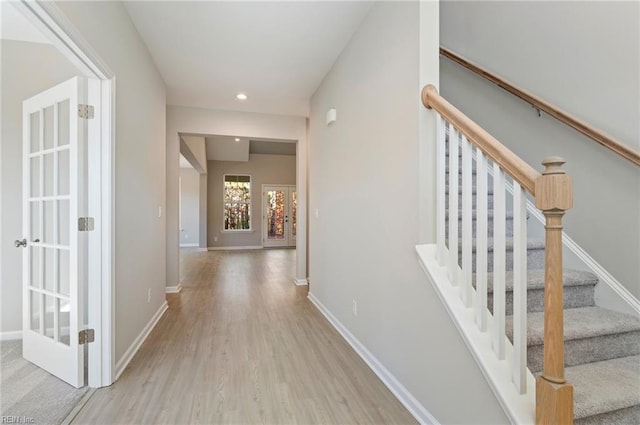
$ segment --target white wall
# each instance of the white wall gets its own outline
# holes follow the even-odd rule
[[[296,157],[287,155],[250,154],[248,162],[232,161],[209,161],[208,198],[208,227],[209,231],[208,242],[208,247],[262,246],[262,184],[276,184],[295,185],[296,171]],[[223,206],[223,179],[225,174],[243,174],[251,176],[251,232],[223,232],[224,227]]]
[[[14,247],[14,240],[23,238],[22,227],[22,101],[42,91],[77,75],[76,68],[51,45],[26,42],[2,40],[0,48],[0,69],[2,91],[1,108],[1,145],[0,170],[1,174],[0,203],[2,205],[0,251],[0,261],[2,265],[0,279],[0,332],[13,332],[22,330],[22,261],[23,249]]]
[[[420,85],[428,80],[437,83],[438,65],[438,2],[383,2],[375,5],[312,98],[310,124],[310,227],[310,291],[399,381],[440,423],[506,423],[507,419],[438,297],[418,264],[414,246],[419,242],[421,190],[427,174],[433,174],[433,169],[420,173],[420,164],[429,163],[421,155],[433,150],[435,129],[420,102]],[[325,125],[325,113],[331,106],[337,109],[338,121],[330,126]],[[351,312],[354,299],[358,305],[357,317]],[[423,213],[434,215],[433,206]]]
[[[200,175],[194,168],[180,168],[180,246],[199,246],[200,226]]]
[[[564,109],[636,149],[640,149],[640,31],[640,2],[448,2],[441,5],[442,44]],[[441,94],[538,170],[542,170],[541,162],[545,156],[559,155],[567,159],[566,170],[574,179],[574,208],[565,215],[565,231],[570,236],[636,296],[640,295],[640,169],[576,132],[543,114],[540,118],[529,105],[443,58],[441,62]]]
[[[179,281],[178,209],[179,143],[179,134],[230,135],[251,138],[265,138],[285,140],[297,140],[297,159],[296,180],[299,187],[299,217],[307,217],[307,196],[306,192],[307,170],[306,162],[307,150],[306,119],[301,117],[202,109],[174,106],[167,106],[167,128],[166,133],[167,155],[166,161],[167,177],[167,243],[166,247],[167,259],[167,286],[175,286]],[[298,244],[296,248],[297,255],[296,278],[306,279],[306,244]],[[306,232],[306,220],[299,220],[297,229],[301,234]]]
[[[165,122],[166,104],[165,87],[146,47],[141,40],[121,2],[67,2],[59,1],[57,5],[102,59],[116,75],[115,211],[115,338],[115,358],[117,362],[165,301],[165,248],[166,244],[165,201]],[[151,290],[151,301],[147,302],[147,290]],[[164,212],[158,217],[159,206]]]

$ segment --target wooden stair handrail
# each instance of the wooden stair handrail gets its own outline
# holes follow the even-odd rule
[[[535,195],[535,182],[541,175],[540,173],[502,144],[485,130],[469,118],[441,96],[433,85],[426,85],[422,91],[422,101],[425,107],[432,108],[448,121],[467,137],[467,139],[480,148],[491,160],[495,162],[531,194]]]
[[[444,47],[440,47],[440,54],[445,57],[482,77],[551,116],[593,140],[608,149],[623,157],[637,166],[640,166],[640,152],[616,140],[612,137],[596,129],[590,125],[552,104],[504,79],[492,73],[478,65]]]

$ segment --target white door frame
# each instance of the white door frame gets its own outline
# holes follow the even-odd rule
[[[95,118],[89,121],[88,162],[88,205],[89,215],[95,219],[95,230],[89,233],[88,244],[89,257],[88,264],[88,326],[95,330],[95,341],[89,345],[88,384],[93,388],[111,385],[114,380],[115,363],[114,324],[114,232],[113,213],[114,199],[115,93],[115,75],[90,46],[54,2],[38,2],[31,0],[22,0],[11,3],[36,27],[43,33],[62,54],[78,68],[79,72],[90,79],[88,93],[89,101],[94,107]]]

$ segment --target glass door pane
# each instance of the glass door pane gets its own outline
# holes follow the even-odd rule
[[[277,190],[268,190],[266,194],[267,196],[267,238],[270,240],[284,240],[286,236],[285,224],[285,208],[286,190],[279,189]]]
[[[297,232],[296,226],[297,210],[297,193],[294,187],[290,189],[291,203],[291,214],[290,212],[291,231],[292,245],[295,244],[295,240]]]

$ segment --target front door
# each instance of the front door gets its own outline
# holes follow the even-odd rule
[[[263,243],[264,247],[292,247],[296,245],[296,218],[297,196],[295,186],[285,186],[275,185],[273,186],[264,186],[263,193]]]
[[[75,387],[84,386],[84,357],[78,334],[83,318],[82,310],[83,302],[84,265],[86,257],[86,235],[78,231],[79,217],[85,212],[86,198],[83,194],[85,167],[86,126],[80,118],[79,103],[87,80],[76,77],[43,92],[23,102],[23,238],[16,241],[16,246],[24,249],[23,260],[23,357]]]

